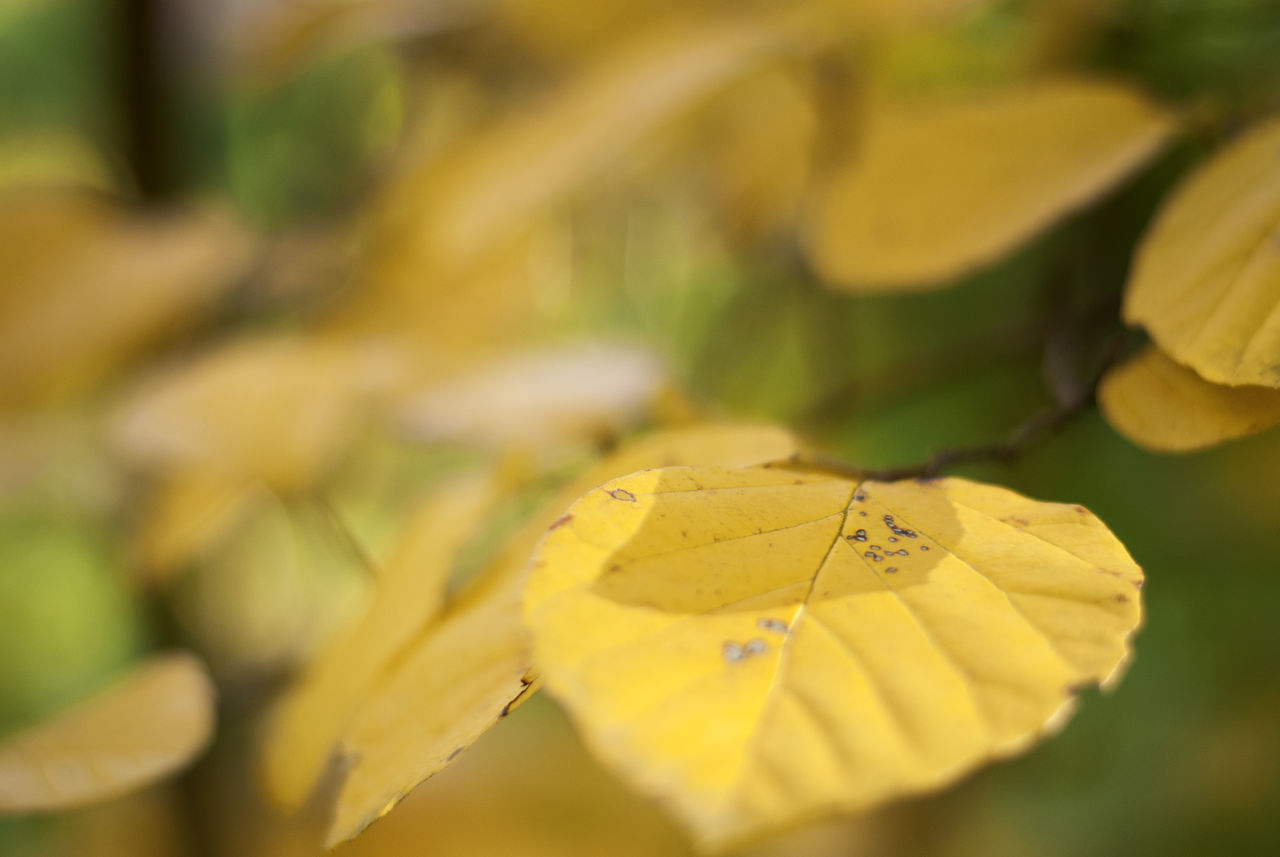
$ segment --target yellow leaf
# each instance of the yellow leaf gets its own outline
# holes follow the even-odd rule
[[[663,374],[656,354],[636,346],[582,343],[513,354],[437,383],[406,398],[397,415],[414,437],[429,442],[463,442],[503,448],[543,446],[568,439],[600,437],[619,430],[636,421],[658,393]]]
[[[631,37],[547,101],[499,123],[455,151],[402,178],[389,206],[407,210],[425,259],[435,267],[453,268],[467,265],[496,242],[513,233],[612,164],[634,143],[780,49],[791,31],[783,18],[761,19],[743,16],[721,19],[665,21]],[[420,200],[428,201],[430,210],[422,211]]]
[[[259,483],[247,488],[226,528],[187,571],[170,595],[171,608],[189,638],[196,642],[215,675],[234,677],[269,674],[296,666],[313,653],[326,634],[350,614],[365,590],[367,567],[365,557],[323,505],[307,498],[287,501]]]
[[[1000,257],[1065,215],[1094,199],[1151,156],[1169,135],[1172,125],[1168,116],[1131,91],[1117,84],[1065,79],[990,93],[965,100],[879,103],[868,116],[866,134],[852,160],[832,176],[816,204],[808,242],[817,270],[835,286],[848,291],[931,289]]]
[[[84,390],[147,345],[179,328],[233,283],[247,261],[249,245],[245,235],[234,226],[189,216],[147,217],[130,213],[103,198],[68,192],[26,192],[6,195],[0,202],[0,258],[5,259],[5,286],[0,298],[0,408],[14,408],[56,400]]]
[[[1204,448],[1228,440],[1253,434],[1280,423],[1280,389],[1255,386],[1232,387],[1208,382],[1191,370],[1175,362],[1155,347],[1150,347],[1140,355],[1107,375],[1099,390],[1099,404],[1108,422],[1119,432],[1137,444],[1157,451],[1182,452]]]
[[[277,490],[291,490],[311,484],[329,468],[360,425],[364,414],[361,406],[391,375],[385,356],[323,342],[283,337],[232,342],[148,380],[125,404],[116,420],[115,435],[120,448],[140,463],[168,473],[216,480],[222,484],[261,479]]]
[[[144,575],[150,582],[167,582],[173,579],[178,570],[201,557],[236,528],[259,494],[242,481],[221,478],[215,474],[202,474],[162,482],[153,487],[153,493],[142,519],[138,536],[138,547]]]
[[[135,791],[185,766],[205,747],[214,727],[214,690],[200,662],[187,653],[155,657],[103,691],[48,720],[0,741],[0,813],[58,810],[102,801]]]
[[[1198,170],[1167,200],[1140,246],[1126,293],[1124,314],[1127,321],[1145,326],[1163,352],[1215,384],[1280,386],[1280,118],[1261,123]]]
[[[531,643],[520,617],[520,594],[530,553],[547,528],[563,526],[561,515],[575,497],[610,478],[637,469],[702,460],[734,467],[783,458],[795,452],[795,442],[786,432],[770,427],[709,425],[654,434],[630,444],[591,468],[544,506],[446,611],[440,622],[423,633],[379,682],[345,732],[340,743],[352,764],[342,787],[327,838],[331,845],[351,838],[388,811],[417,784],[443,768],[529,693],[535,679],[531,672]]]
[[[665,801],[707,844],[720,845],[827,812],[867,807],[886,798],[945,785],[986,759],[1019,751],[1068,715],[1077,685],[1112,678],[1128,655],[1127,639],[1140,622],[1141,571],[1106,527],[1082,507],[1034,502],[1006,490],[956,479],[896,483],[856,482],[781,468],[671,468],[632,474],[588,493],[569,510],[570,523],[549,533],[535,555],[524,607],[536,644],[536,665],[596,752],[645,791]]]
[[[295,810],[303,804],[320,776],[343,729],[371,686],[375,685],[393,657],[439,613],[457,554],[493,499],[493,486],[487,478],[454,479],[434,491],[407,523],[402,538],[379,573],[373,601],[352,629],[336,635],[279,702],[263,738],[263,774],[268,796],[284,809]]]

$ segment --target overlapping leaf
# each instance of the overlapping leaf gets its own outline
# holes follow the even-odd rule
[[[1280,155],[1280,119],[1273,119],[1256,127],[1201,167],[1174,193],[1141,243],[1126,293],[1124,314],[1127,321],[1145,326],[1163,352],[1214,384],[1280,386]]]
[[[1157,348],[1150,347],[1140,355],[1108,374],[1099,390],[1099,404],[1108,422],[1122,434],[1136,443],[1158,451],[1181,452],[1204,448],[1228,440],[1253,434],[1280,423],[1280,389],[1257,386],[1228,386],[1208,382],[1191,370],[1176,363]]]
[[[836,809],[851,809],[949,782],[987,758],[1019,751],[1070,712],[1074,687],[1111,678],[1128,655],[1128,638],[1139,622],[1142,573],[1107,528],[1082,507],[1035,502],[1003,489],[953,479],[925,482],[863,483],[782,468],[671,468],[634,474],[587,493],[537,550],[526,593],[526,614],[536,641],[536,665],[599,755],[647,792],[664,800],[706,843],[721,844]]]
[[[448,764],[531,691],[535,678],[531,668],[531,642],[520,618],[520,598],[529,554],[548,527],[564,527],[560,515],[576,496],[608,479],[637,468],[700,461],[718,462],[729,466],[780,459],[795,451],[795,443],[786,433],[773,428],[711,425],[660,433],[629,444],[591,468],[544,506],[504,547],[475,582],[448,607],[438,623],[421,633],[371,691],[340,739],[351,766],[339,794],[335,817],[329,829],[330,844],[351,838],[394,806],[410,789]]]
[[[864,138],[846,167],[833,176],[816,206],[808,244],[819,272],[839,289],[858,291],[932,288],[1001,256],[1066,214],[1094,199],[1152,155],[1171,132],[1171,118],[1135,93],[1119,84],[1074,80],[1024,86],[957,101],[918,103],[899,101],[882,103],[871,109]]]
[[[0,813],[57,810],[106,800],[134,791],[186,765],[208,743],[214,727],[214,691],[201,663],[188,654],[155,657],[107,689],[44,722],[0,741]]]

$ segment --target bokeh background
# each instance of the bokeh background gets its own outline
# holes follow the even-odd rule
[[[283,682],[359,605],[370,584],[361,562],[382,554],[414,498],[448,475],[488,466],[513,474],[510,496],[471,552],[482,556],[565,476],[634,431],[715,416],[781,422],[843,459],[867,466],[911,465],[936,451],[1000,438],[1053,399],[1044,379],[1046,345],[1065,318],[1115,328],[1114,314],[1134,245],[1169,187],[1241,128],[1280,109],[1280,4],[1271,0],[1050,0],[884,3],[830,0],[824,49],[732,69],[661,107],[666,50],[701,62],[701,15],[736,26],[771,4],[624,0],[2,0],[0,25],[0,736],[36,722],[108,683],[150,650],[182,645],[202,654],[220,685],[219,734],[211,750],[184,775],[123,801],[72,813],[0,818],[0,855],[318,855],[322,806],[297,819],[278,818],[254,795],[257,719]],[[1066,731],[1020,758],[992,765],[947,791],[762,843],[754,853],[832,855],[1273,855],[1280,832],[1280,431],[1187,456],[1159,456],[1134,447],[1090,409],[1013,461],[959,469],[1042,499],[1084,504],[1106,521],[1147,571],[1146,619],[1127,678],[1109,695],[1091,691]],[[1123,80],[1179,113],[1184,125],[1164,151],[1114,190],[998,261],[932,292],[854,296],[833,291],[813,271],[801,247],[808,195],[856,144],[861,109],[879,86],[945,95],[1062,73]],[[591,762],[552,701],[538,696],[339,855],[667,855],[690,848],[674,824]],[[535,206],[540,179],[560,184]]]

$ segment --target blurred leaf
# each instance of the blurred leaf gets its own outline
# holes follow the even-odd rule
[[[336,633],[282,698],[263,737],[263,776],[268,796],[283,808],[297,810],[311,793],[348,720],[406,644],[431,624],[443,607],[446,588],[460,550],[494,500],[494,488],[489,478],[457,478],[437,487],[412,516],[389,560],[378,571],[373,600],[353,627]]]
[[[669,468],[616,479],[582,497],[536,551],[524,604],[536,644],[536,663],[597,754],[648,793],[663,799],[708,845],[722,845],[834,810],[863,808],[901,794],[937,788],[991,757],[1019,752],[1068,717],[1080,684],[1113,680],[1129,653],[1128,639],[1140,621],[1141,571],[1106,527],[1082,507],[1031,501],[1004,489],[953,479],[923,482],[861,482],[780,468]]]
[[[114,433],[120,450],[135,462],[166,475],[212,480],[225,485],[261,479],[278,491],[296,489],[312,484],[329,469],[368,415],[360,408],[394,377],[399,365],[389,352],[345,347],[323,341],[292,337],[275,337],[226,342],[186,363],[161,372],[143,382],[118,413]]]
[[[1164,353],[1215,384],[1280,386],[1280,120],[1272,119],[1256,126],[1192,174],[1166,202],[1139,247],[1126,293],[1125,320],[1145,326]]]
[[[397,181],[388,204],[391,212],[412,231],[411,239],[428,268],[447,271],[468,266],[482,253],[576,191],[614,163],[633,144],[778,51],[795,35],[785,16],[755,18],[744,15],[737,18],[663,20],[628,38],[546,100],[494,125],[452,151],[417,168]]]
[[[152,486],[150,499],[143,513],[138,536],[139,559],[145,577],[153,582],[171,581],[177,572],[211,550],[242,521],[247,511],[252,509],[255,495],[250,485],[243,481],[223,479],[214,473],[163,480]]]
[[[79,136],[63,132],[46,131],[42,132],[31,132],[0,141],[0,192],[11,193],[20,188],[53,187],[89,190],[106,193],[118,189],[117,176],[105,159],[88,141]]]
[[[200,662],[190,655],[181,653],[154,657],[105,690],[42,723],[5,739],[0,745],[0,812],[48,811],[93,803],[126,794],[169,774],[189,763],[208,743],[214,727],[214,689]]]
[[[153,342],[175,332],[236,281],[247,261],[248,239],[234,224],[187,215],[149,216],[128,212],[109,199],[68,192],[28,192],[0,197],[0,257],[6,261],[6,288],[0,296],[0,372],[6,380],[0,391],[0,408],[8,409],[54,401],[84,390]]]
[[[351,838],[387,812],[415,786],[446,766],[529,693],[536,679],[531,670],[531,643],[520,617],[520,597],[529,555],[547,528],[561,525],[557,518],[576,496],[608,479],[640,468],[692,461],[744,464],[783,458],[796,448],[786,432],[767,427],[709,425],[654,434],[625,446],[567,485],[514,535],[471,586],[449,605],[440,621],[423,632],[370,692],[342,738],[342,751],[351,761],[327,838],[331,845]]]
[[[1140,355],[1107,375],[1099,390],[1099,403],[1109,423],[1128,439],[1146,448],[1167,452],[1182,452],[1200,449],[1228,440],[1253,434],[1280,423],[1280,389],[1252,386],[1233,387],[1210,383],[1191,370],[1176,363],[1155,347],[1150,347]]]
[[[322,504],[309,498],[287,501],[259,483],[248,488],[232,524],[187,567],[171,594],[171,609],[185,633],[196,645],[220,680],[234,681],[260,679],[303,663],[331,629],[348,615],[362,593],[368,568],[365,555]]]
[[[619,432],[636,420],[655,397],[662,381],[662,371],[655,356],[649,350],[634,346],[585,343],[510,355],[457,377],[451,378],[407,398],[399,408],[400,421],[416,438],[430,442],[450,441],[503,447],[534,447]]]
[[[816,267],[835,287],[850,291],[933,289],[998,258],[1063,216],[1089,203],[1154,154],[1173,129],[1169,117],[1128,89],[1113,83],[1068,80],[1036,84],[951,101],[882,103],[871,108],[865,137],[847,165],[832,176],[816,206],[808,242]]]

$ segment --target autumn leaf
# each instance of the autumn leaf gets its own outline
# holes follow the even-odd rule
[[[334,636],[277,704],[263,739],[263,774],[268,796],[283,808],[296,811],[310,794],[352,713],[359,708],[365,693],[388,667],[390,660],[440,612],[457,554],[493,499],[493,486],[488,478],[451,479],[434,491],[408,521],[401,540],[378,573],[375,596],[355,626]]]
[[[956,100],[921,102],[882,99],[869,113],[865,135],[847,165],[832,175],[814,207],[807,243],[818,271],[835,287],[849,291],[932,289],[1000,257],[1065,215],[1093,200],[1146,160],[1161,146],[1173,128],[1169,116],[1120,84],[1061,79]]]
[[[1193,173],[1166,202],[1139,247],[1125,297],[1124,318],[1131,323],[1144,325],[1163,352],[1214,384],[1280,386],[1280,160],[1280,118],[1256,126]]]
[[[529,555],[548,527],[564,527],[561,515],[577,496],[611,478],[644,467],[705,460],[732,466],[781,459],[795,451],[795,442],[785,431],[763,426],[705,425],[655,434],[630,443],[574,480],[538,511],[507,543],[466,591],[447,607],[441,619],[416,638],[372,689],[341,738],[342,751],[350,765],[337,800],[335,816],[328,833],[329,845],[350,839],[388,811],[416,785],[445,767],[530,692],[536,679],[532,672],[532,644],[521,620],[520,600]]]
[[[93,386],[146,348],[193,319],[232,284],[245,268],[251,247],[248,237],[234,224],[196,215],[147,216],[125,209],[119,202],[87,193],[30,190],[0,198],[0,258],[5,259],[5,287],[0,296],[0,374],[6,379],[0,390],[0,408],[11,409],[59,401]]]
[[[214,689],[201,663],[188,653],[154,657],[108,688],[41,723],[0,741],[0,813],[59,810],[103,801],[135,791],[183,767],[202,751],[212,735],[214,724]]]
[[[182,365],[170,367],[144,380],[122,406],[115,420],[114,435],[117,447],[137,464],[163,474],[203,480],[211,493],[210,481],[233,486],[258,479],[279,490],[293,490],[312,484],[330,468],[367,416],[363,407],[394,374],[397,363],[386,354],[303,337],[269,337],[228,342]]]
[[[987,759],[1020,751],[1069,715],[1076,687],[1114,678],[1128,655],[1128,638],[1139,623],[1142,573],[1111,533],[1083,507],[1035,502],[1006,490],[957,479],[877,484],[780,468],[703,468],[644,471],[605,484],[582,497],[536,551],[524,606],[536,645],[536,663],[552,693],[566,706],[595,752],[644,791],[665,801],[706,844],[719,846],[827,812],[863,808],[898,795],[940,787]]]
[[[1139,355],[1108,374],[1099,389],[1099,404],[1108,422],[1122,434],[1137,444],[1157,451],[1174,452],[1192,451],[1262,431],[1280,422],[1280,389],[1257,386],[1234,387],[1208,382],[1191,370],[1178,364],[1155,347],[1149,347]]]

